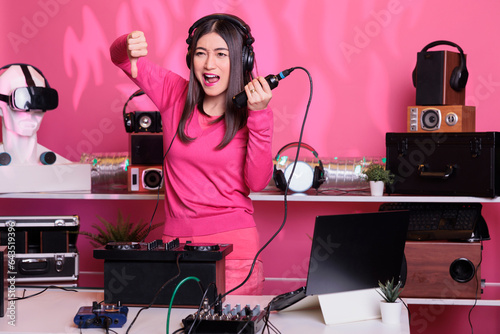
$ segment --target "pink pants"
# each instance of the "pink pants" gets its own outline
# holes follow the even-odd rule
[[[188,241],[195,243],[216,243],[220,244],[227,243],[233,244],[233,250],[226,258],[226,283],[225,292],[229,291],[242,283],[248,275],[254,258],[259,249],[259,236],[256,228],[245,228],[231,231],[208,235],[189,237],[179,237],[181,243]],[[263,264],[258,258],[253,269],[252,274],[246,283],[230,294],[241,295],[261,295],[264,281]],[[163,242],[167,242],[176,238],[175,236],[163,235]]]

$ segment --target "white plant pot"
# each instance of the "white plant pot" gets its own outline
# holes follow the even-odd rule
[[[383,196],[385,184],[383,181],[369,181],[371,194],[373,196]]]
[[[398,300],[398,301],[391,303],[387,302],[383,299],[380,303],[380,308],[381,312],[382,322],[386,324],[399,324],[402,310],[402,302]]]

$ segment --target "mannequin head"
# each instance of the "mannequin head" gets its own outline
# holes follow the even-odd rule
[[[5,136],[11,136],[30,137],[35,135],[39,128],[45,111],[39,109],[27,110],[15,110],[16,108],[6,101],[2,100],[0,103],[0,115],[3,119],[3,134],[5,143]],[[29,79],[26,77],[21,65],[12,65],[0,74],[0,93],[12,100],[12,95],[17,88],[26,87],[33,84],[37,87],[45,87],[46,83],[45,79],[39,72],[29,65],[25,67],[25,71],[29,71]],[[34,81],[30,84],[28,80]]]

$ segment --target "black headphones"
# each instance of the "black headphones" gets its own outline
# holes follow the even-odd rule
[[[319,158],[318,153],[309,145],[305,143],[301,143],[300,146],[305,148],[312,152],[312,153],[318,161],[318,166],[315,165],[312,178],[312,183],[311,187],[317,190],[325,181],[324,168],[322,162]],[[288,170],[290,172],[294,165],[301,163],[311,167],[304,162],[298,161],[298,162],[289,164],[286,168],[284,172],[276,167],[278,166],[274,164],[273,178],[275,182],[276,187],[281,190],[285,192],[287,185]],[[275,159],[277,164],[280,164],[280,154],[284,151],[293,147],[298,147],[299,142],[293,142],[286,145],[279,150],[276,155]],[[294,190],[290,181],[290,190],[300,192],[308,189],[302,189]],[[293,182],[293,176],[292,179]]]
[[[254,65],[254,53],[252,45],[255,40],[254,39],[251,34],[251,29],[246,23],[236,16],[228,14],[213,14],[201,18],[194,23],[189,30],[189,35],[185,42],[188,44],[188,51],[186,56],[186,60],[188,68],[190,68],[191,62],[191,56],[193,37],[193,33],[199,26],[207,21],[212,20],[224,20],[229,22],[238,29],[242,34],[244,38],[244,42],[242,52],[242,56],[243,68],[244,72],[252,72]]]
[[[142,89],[137,89],[128,99],[124,105],[122,112],[124,121],[125,129],[127,133],[138,132],[148,132],[155,133],[163,131],[160,112],[158,111],[138,111],[126,113],[127,104],[134,98],[145,94]]]
[[[452,72],[450,79],[450,87],[456,91],[459,91],[465,88],[468,78],[469,74],[466,65],[466,58],[462,49],[460,46],[452,42],[444,40],[440,40],[430,43],[423,48],[421,52],[427,52],[431,48],[440,45],[446,45],[451,46],[457,48],[460,54],[460,62],[459,66],[455,67]],[[417,84],[416,71],[416,65],[412,74],[413,84],[415,88]]]

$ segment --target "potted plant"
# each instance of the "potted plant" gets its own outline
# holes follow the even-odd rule
[[[385,284],[382,284],[379,280],[378,284],[380,288],[380,292],[378,289],[377,291],[383,298],[380,304],[381,310],[382,322],[390,324],[399,324],[402,306],[402,303],[398,301],[399,296],[403,289],[401,286],[403,283],[399,282],[394,286],[394,277],[391,281],[387,280]]]
[[[384,165],[376,163],[372,163],[361,173],[364,174],[365,179],[369,181],[370,185],[371,195],[374,196],[382,196],[384,191],[384,185],[393,183],[395,177],[392,172],[386,169]]]
[[[112,223],[97,215],[97,217],[101,224],[96,224],[90,225],[98,231],[98,233],[92,233],[84,231],[80,231],[79,233],[91,239],[92,246],[97,247],[103,246],[112,241],[117,242],[138,242],[143,240],[149,232],[163,225],[163,223],[152,224],[150,229],[149,226],[149,222],[143,222],[142,220],[135,223],[130,223],[130,217],[125,218],[119,209],[117,218],[115,223]]]

